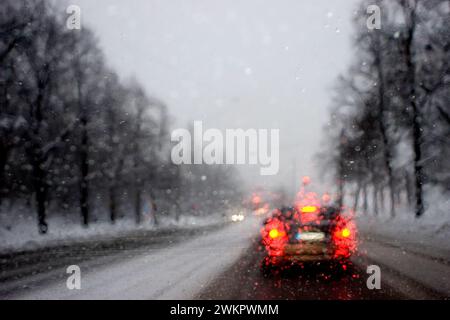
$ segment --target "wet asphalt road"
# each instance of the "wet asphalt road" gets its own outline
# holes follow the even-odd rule
[[[338,265],[331,263],[312,263],[301,266],[296,266],[274,271],[268,276],[263,275],[260,269],[260,264],[264,257],[264,251],[257,238],[238,262],[224,272],[197,296],[198,299],[226,299],[297,300],[369,300],[376,299],[380,300],[405,299],[450,299],[449,285],[450,273],[450,265],[447,252],[446,259],[433,257],[424,253],[389,243],[382,243],[374,241],[373,237],[368,235],[361,235],[358,253],[353,256],[345,271]],[[366,271],[369,265],[376,265],[380,267],[381,273],[381,288],[368,290],[367,281],[370,274]]]
[[[368,275],[361,265],[353,263],[347,265],[347,270],[343,270],[341,266],[330,263],[312,263],[302,266],[296,266],[274,271],[268,276],[264,276],[260,271],[260,263],[264,256],[261,246],[255,241],[239,261],[219,277],[196,298],[201,299],[228,299],[297,300],[312,299],[316,300],[379,299],[404,299],[403,295],[388,286],[382,286],[382,290],[369,290],[366,285]],[[362,262],[362,258],[357,258]]]

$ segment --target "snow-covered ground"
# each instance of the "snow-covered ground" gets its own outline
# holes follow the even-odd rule
[[[14,299],[192,299],[208,284],[237,260],[252,242],[259,229],[260,223],[258,219],[251,217],[241,222],[231,224],[222,229],[167,248],[156,249],[132,258],[120,259],[113,263],[87,269],[87,272],[81,264],[81,290],[68,290],[66,284],[66,277],[55,278],[52,283],[7,297]],[[56,272],[64,274],[66,270],[60,270]],[[30,278],[23,281],[29,282]]]
[[[396,242],[398,243],[386,242],[386,239],[370,238],[366,238],[361,243],[359,247],[360,254],[353,260],[358,264],[364,268],[369,264],[373,264],[378,265],[381,269],[382,282],[394,288],[410,299],[440,299],[450,297],[450,267],[448,257],[440,259],[433,258],[440,253],[427,245],[423,247],[415,245],[405,244],[403,240]],[[433,290],[431,295],[429,290]]]
[[[388,212],[384,212],[380,209],[380,213],[377,217],[372,214],[362,215],[358,215],[358,225],[360,230],[364,233],[378,238],[377,241],[391,242],[406,246],[411,249],[426,251],[430,255],[443,256],[441,255],[450,252],[450,199],[437,189],[427,191],[426,210],[422,217],[416,219],[413,209],[405,206],[396,208],[396,217],[391,218]]]
[[[417,219],[413,217],[402,216],[394,219],[384,218],[358,218],[358,227],[362,232],[385,242],[389,242],[415,248],[417,250],[421,249],[426,250],[428,254],[440,256],[440,252],[450,252],[450,222],[437,223],[431,222],[426,219]]]
[[[36,222],[36,214],[29,209],[21,208],[14,208],[14,212],[10,212],[3,207],[0,211],[0,252],[6,252],[20,250],[29,250],[49,246],[64,244],[68,244],[78,241],[100,241],[103,239],[113,237],[120,237],[136,230],[152,230],[158,228],[193,228],[215,224],[224,222],[232,213],[219,213],[203,216],[181,215],[177,222],[172,216],[168,217],[162,216],[158,217],[158,226],[156,227],[148,217],[144,216],[142,223],[137,226],[133,217],[118,219],[114,225],[107,221],[97,221],[90,223],[89,227],[87,228],[81,226],[78,214],[70,216],[64,215],[53,215],[48,218],[49,229],[47,235],[42,235],[38,233]]]
[[[359,250],[362,255],[370,259],[374,263],[382,266],[384,282],[394,287],[408,297],[415,299],[430,299],[430,294],[427,290],[431,289],[441,297],[448,297],[450,293],[450,199],[446,197],[440,191],[435,189],[427,193],[426,209],[422,217],[416,218],[414,214],[413,205],[396,208],[396,214],[393,219],[386,210],[379,210],[379,215],[367,214],[357,216],[358,228],[361,234]],[[410,285],[410,279],[423,286]]]

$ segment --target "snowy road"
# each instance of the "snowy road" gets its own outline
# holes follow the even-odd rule
[[[10,276],[3,275],[3,280],[0,284],[0,297],[4,299],[188,299],[193,297],[197,294],[212,280],[220,273],[234,263],[251,242],[258,229],[258,222],[250,219],[245,222],[226,226],[221,229],[194,236],[179,238],[176,233],[169,235],[176,243],[172,245],[164,245],[157,241],[141,247],[133,249],[122,250],[115,248],[116,253],[99,257],[95,251],[87,250],[87,254],[93,255],[89,260],[83,261],[67,256],[60,258],[59,268],[41,271],[26,275]],[[80,266],[82,275],[81,290],[69,290],[66,286],[66,279],[65,268],[73,263]],[[24,266],[25,269],[33,266]]]
[[[227,299],[355,299],[450,298],[450,266],[447,259],[431,257],[425,253],[408,250],[398,245],[376,241],[367,235],[363,236],[359,255],[353,259],[354,265],[346,273],[332,272],[327,265],[308,267],[302,270],[293,269],[266,279],[260,274],[259,265],[263,255],[256,240],[260,222],[251,218],[243,222],[197,233],[180,235],[176,232],[156,237],[153,241],[122,250],[116,247],[107,254],[87,248],[86,254],[90,259],[77,258],[72,254],[53,258],[59,261],[59,265],[52,265],[51,261],[25,264],[16,271],[12,269],[0,274],[0,298],[5,299]],[[366,285],[366,267],[372,264],[380,265],[382,273],[382,290],[369,290]],[[72,263],[81,266],[82,277],[80,290],[67,290],[65,268]],[[175,240],[171,244],[166,243],[168,238]],[[36,268],[36,264],[40,264],[42,268]],[[53,266],[49,271],[45,266]]]

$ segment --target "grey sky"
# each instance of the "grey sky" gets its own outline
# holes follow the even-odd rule
[[[185,127],[194,120],[204,120],[204,127],[227,128],[279,128],[281,144],[280,154],[281,168],[278,177],[258,177],[259,168],[245,168],[244,176],[259,184],[273,184],[284,183],[288,188],[292,183],[292,163],[296,158],[297,174],[317,176],[312,155],[317,151],[322,138],[321,130],[327,119],[327,110],[332,95],[330,90],[338,74],[346,69],[352,56],[351,45],[352,26],[351,21],[358,0],[284,0],[278,1],[238,0],[130,0],[73,0],[72,4],[81,6],[83,23],[95,30],[109,62],[123,78],[133,75],[142,83],[149,93],[161,99],[167,103],[175,120],[174,127]]]

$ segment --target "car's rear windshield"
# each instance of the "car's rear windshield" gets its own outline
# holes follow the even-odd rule
[[[283,208],[274,212],[273,217],[277,217],[283,220],[293,220],[296,215],[300,213],[294,208],[288,207],[290,208]],[[319,219],[323,219],[327,220],[334,219],[340,214],[338,209],[334,207],[323,207],[319,210],[318,217]]]

